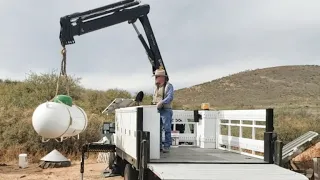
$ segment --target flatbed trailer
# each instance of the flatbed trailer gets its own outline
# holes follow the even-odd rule
[[[276,134],[273,130],[273,109],[248,110],[208,111],[178,111],[173,114],[185,114],[186,118],[193,121],[195,128],[194,136],[196,143],[192,145],[188,146],[179,145],[172,147],[169,153],[160,153],[160,116],[155,106],[137,106],[133,107],[120,108],[115,110],[115,120],[114,129],[114,144],[101,145],[110,149],[114,148],[115,158],[113,163],[113,170],[127,179],[156,180],[232,180],[308,180],[306,176],[286,169],[274,164],[274,142],[276,138]],[[242,137],[244,128],[248,128],[253,131],[251,139]],[[238,137],[230,131],[232,127],[238,127],[239,131]],[[255,139],[255,136],[262,132],[264,134],[262,140]],[[224,130],[227,131],[227,135],[222,135]],[[108,131],[113,134],[111,127]],[[228,126],[223,130],[222,126]],[[265,132],[259,131],[255,129],[260,129]],[[262,122],[266,123],[261,126]]]

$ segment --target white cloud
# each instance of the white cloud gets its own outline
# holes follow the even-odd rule
[[[293,63],[277,63],[280,62],[276,59],[252,59],[246,62],[250,64],[248,64],[237,61],[236,63],[232,63],[225,66],[208,66],[203,64],[201,68],[190,69],[185,71],[181,71],[175,72],[174,70],[169,73],[170,78],[170,82],[173,84],[175,89],[180,89],[185,87],[189,87],[201,83],[206,82],[236,73],[241,71],[248,70],[253,70],[258,68],[262,68],[275,66],[288,65],[297,65]],[[154,80],[150,74],[146,73],[137,73],[130,75],[119,75],[115,76],[107,73],[81,74],[82,82],[86,87],[96,89],[103,89],[116,88],[129,90],[131,92],[136,92],[142,90],[146,92],[152,92],[153,88]]]
[[[151,9],[149,16],[164,61],[172,82],[177,89],[197,84],[247,69],[253,69],[280,65],[299,64],[320,64],[320,55],[318,41],[320,34],[320,2],[316,0],[304,1],[278,1],[274,0],[266,1],[247,0],[243,1],[221,1],[203,0],[201,4],[190,0],[163,1],[153,0],[146,0],[142,2],[150,3]],[[99,0],[82,2],[76,1],[43,1],[39,0],[27,1],[0,1],[0,20],[3,26],[0,30],[1,37],[0,46],[0,78],[23,79],[28,71],[39,72],[49,72],[60,67],[61,49],[58,37],[60,28],[59,21],[62,16],[91,9],[105,5],[116,0]],[[67,46],[67,72],[83,78],[82,82],[85,87],[101,89],[114,88],[120,88],[132,91],[143,89],[149,92],[152,87],[151,66],[139,41],[132,27],[126,23],[122,24],[80,36],[75,37],[76,44]]]

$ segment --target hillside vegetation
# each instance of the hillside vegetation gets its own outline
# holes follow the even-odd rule
[[[320,132],[320,121],[317,108],[319,99],[320,89],[320,66],[289,66],[287,67],[279,67],[243,72],[188,88],[178,90],[175,92],[174,109],[199,109],[201,102],[209,102],[212,107],[219,109],[237,109],[260,108],[272,107],[275,108],[276,130],[279,134],[281,139],[287,142],[310,130]],[[0,80],[0,161],[9,161],[17,159],[18,153],[27,152],[31,161],[37,161],[43,156],[55,148],[72,159],[80,157],[79,151],[82,144],[86,142],[98,141],[100,138],[100,131],[103,121],[109,121],[113,120],[113,116],[102,115],[101,112],[113,99],[118,97],[125,98],[133,98],[129,92],[119,89],[112,89],[105,91],[86,89],[81,86],[81,78],[73,77],[69,80],[70,86],[70,94],[75,104],[83,108],[86,112],[89,119],[89,123],[85,132],[80,135],[80,140],[68,139],[61,143],[50,141],[46,143],[42,143],[40,138],[33,129],[31,122],[32,113],[39,104],[51,100],[56,94],[57,73],[40,74],[30,73],[24,81]],[[65,81],[60,81],[59,94],[66,94],[66,86]],[[150,95],[146,95],[143,104],[150,104],[151,100]]]
[[[275,67],[242,72],[225,77],[187,88],[177,90],[175,94],[180,103],[185,105],[187,107],[197,106],[204,102],[209,102],[213,107],[222,108],[247,108],[260,106],[267,107],[296,107],[307,106],[312,107],[320,105],[320,66],[281,66],[279,67]]]
[[[300,136],[308,131],[320,132],[320,113],[319,109],[320,103],[320,66],[310,65],[302,66],[282,66],[246,71],[224,77],[208,82],[175,91],[175,98],[184,109],[197,109],[201,103],[206,102],[210,103],[212,109],[247,109],[270,108],[274,108],[275,112],[275,127],[280,139],[287,143]]]

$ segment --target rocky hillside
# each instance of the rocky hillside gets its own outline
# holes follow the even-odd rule
[[[255,70],[242,72],[208,82],[191,87],[178,90],[175,93],[175,102],[186,107],[199,107],[200,104],[204,102],[209,102],[211,107],[222,108],[238,108],[263,107],[276,107],[289,106],[293,107],[310,106],[308,107],[320,105],[320,66],[310,65],[303,66],[282,66]]]

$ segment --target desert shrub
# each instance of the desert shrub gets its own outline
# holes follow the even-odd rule
[[[278,133],[278,137],[285,143],[287,143],[307,132],[310,131],[320,132],[320,120],[319,115],[316,111],[311,108],[306,107],[302,107],[297,109],[289,108],[285,108],[275,109],[275,131]]]
[[[56,149],[69,157],[79,157],[80,147],[86,142],[91,142],[98,141],[101,137],[101,128],[104,121],[113,119],[112,115],[107,118],[106,115],[102,115],[101,112],[115,97],[132,98],[130,93],[124,90],[116,89],[112,89],[104,91],[85,89],[80,85],[80,78],[73,77],[69,77],[68,82],[71,96],[75,104],[83,108],[86,112],[89,119],[88,126],[84,132],[80,134],[80,139],[76,140],[72,138],[66,140],[61,143],[53,140],[42,144],[40,136],[34,130],[32,126],[32,114],[35,108],[42,103],[51,100],[56,94],[56,87],[58,79],[58,74],[53,71],[52,73],[38,74],[30,72],[24,81],[0,80],[0,155],[4,161],[8,161],[15,160],[20,152],[27,152],[31,160],[37,161],[43,156],[52,150]],[[59,82],[59,89],[58,94],[67,94],[66,87],[66,80],[61,78]]]

